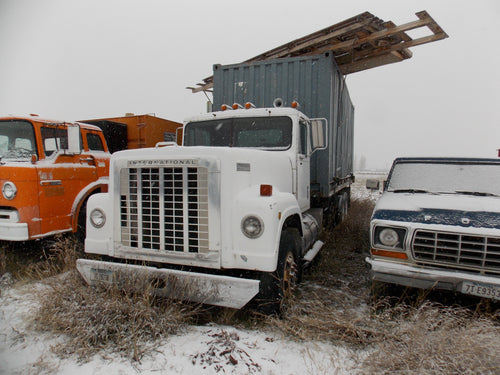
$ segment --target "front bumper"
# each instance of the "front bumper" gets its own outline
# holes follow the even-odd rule
[[[25,241],[29,239],[28,224],[26,223],[10,223],[2,222],[0,225],[0,240],[13,241]]]
[[[366,260],[371,266],[371,270],[372,280],[412,287],[424,289],[441,289],[459,292],[463,292],[462,287],[465,282],[488,286],[496,289],[500,288],[500,277],[466,273],[461,271],[438,270],[420,267],[376,259],[366,258]],[[497,295],[494,299],[500,299]]]
[[[151,287],[151,292],[157,295],[207,304],[240,309],[246,305],[259,291],[259,280],[191,272],[119,263],[80,259],[77,262],[77,269],[89,285],[93,285],[101,283],[133,285],[133,289],[142,290]]]

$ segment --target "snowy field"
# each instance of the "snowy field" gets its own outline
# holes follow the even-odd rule
[[[37,308],[36,295],[43,286],[36,284],[13,287],[4,282],[0,299],[0,374],[107,374],[217,374],[221,373],[238,374],[350,374],[357,364],[352,360],[353,351],[326,343],[314,342],[297,342],[269,333],[253,330],[243,330],[221,325],[189,326],[183,333],[169,337],[159,344],[138,362],[116,354],[106,352],[96,355],[84,363],[80,363],[75,357],[59,359],[51,349],[54,345],[64,343],[65,335],[41,334],[30,329],[30,320],[33,310]]]

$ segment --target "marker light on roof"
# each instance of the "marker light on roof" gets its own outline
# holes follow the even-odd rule
[[[291,106],[291,107],[297,109],[299,107],[299,103],[297,101],[292,101]]]
[[[232,106],[232,107],[235,111],[237,109],[241,109],[243,108],[240,104],[236,103],[235,102]]]
[[[224,111],[230,109],[232,109],[232,107],[226,104],[222,104],[221,106],[221,110]]]
[[[249,102],[246,102],[245,104],[245,108],[248,109],[252,108],[256,108],[256,107],[253,103]]]

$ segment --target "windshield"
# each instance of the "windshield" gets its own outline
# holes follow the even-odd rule
[[[215,146],[238,147],[245,147],[275,150],[283,150],[287,149],[291,146],[292,138],[292,120],[288,117],[257,117],[253,118],[234,118],[187,123],[185,127],[184,140],[184,146]]]
[[[31,154],[37,154],[34,131],[32,124],[26,121],[18,121],[15,120],[11,121],[0,121],[0,161],[24,161],[31,160]]]
[[[410,163],[398,163],[394,166],[389,180],[387,184],[387,191],[400,192],[423,193],[455,193],[473,195],[491,195],[500,196],[500,164],[483,164],[473,163],[469,164],[447,163],[437,163],[414,162]]]

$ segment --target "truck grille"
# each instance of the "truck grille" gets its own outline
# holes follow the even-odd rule
[[[464,234],[448,233],[419,230],[416,231],[412,241],[412,250],[414,258],[418,263],[441,265],[453,268],[462,269],[474,269],[478,271],[485,271],[500,272],[500,238]]]
[[[208,175],[207,168],[201,167],[161,167],[157,168],[138,168],[122,169],[120,177],[120,209],[121,243],[125,246],[134,248],[164,251],[198,253],[208,251]]]

